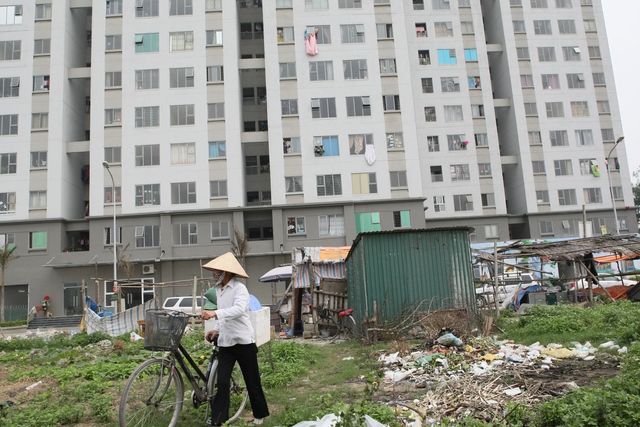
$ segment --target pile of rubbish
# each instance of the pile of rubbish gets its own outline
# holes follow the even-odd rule
[[[588,342],[583,344],[574,341],[569,348],[558,344],[543,345],[536,343],[527,346],[488,337],[475,338],[465,344],[453,334],[445,334],[435,340],[429,349],[382,354],[379,359],[385,366],[384,379],[380,389],[392,398],[387,403],[401,411],[409,411],[408,426],[432,425],[447,417],[455,421],[469,416],[489,422],[501,419],[507,414],[509,402],[531,406],[566,394],[578,386],[582,371],[591,371],[596,364],[608,366],[609,375],[615,375],[619,360],[610,353],[625,353],[627,349],[610,342],[599,345],[600,349],[608,348],[608,352],[602,352]],[[415,396],[416,389],[425,390],[420,398],[409,399],[408,395]],[[568,373],[576,375],[573,379]]]

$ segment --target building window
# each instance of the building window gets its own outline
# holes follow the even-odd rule
[[[581,175],[586,175],[594,173],[597,169],[597,164],[595,159],[580,159],[579,162],[579,166]]]
[[[615,135],[613,129],[607,128],[603,128],[605,129],[601,129],[601,135],[604,143],[605,142],[614,142],[615,140]]]
[[[211,240],[218,239],[226,239],[230,237],[230,225],[229,221],[211,221]]]
[[[215,180],[210,182],[210,198],[223,198],[228,196],[227,189],[227,180]]]
[[[106,147],[104,150],[104,160],[110,164],[122,163],[121,162],[121,147]]]
[[[461,31],[463,35],[471,35],[475,34],[474,30],[473,21],[461,21]]]
[[[33,113],[32,116],[32,130],[47,130],[48,128],[48,113]]]
[[[175,88],[194,87],[194,67],[189,67],[187,68],[170,68],[170,88]]]
[[[443,175],[442,166],[430,166],[430,170],[431,180],[433,182],[443,182]]]
[[[122,86],[122,72],[120,71],[117,71],[113,72],[106,72],[105,75],[105,88],[121,88]]]
[[[152,225],[148,226],[136,226],[134,234],[136,247],[138,248],[147,247],[158,247],[160,244],[160,227],[157,225]]]
[[[547,0],[531,0],[531,7],[534,8],[548,8],[548,5]]]
[[[422,85],[422,89],[423,93],[434,93],[433,80],[432,78],[423,78],[421,79]]]
[[[522,88],[533,88],[534,86],[533,80],[533,76],[529,74],[525,75],[520,75],[521,84]]]
[[[0,135],[18,135],[18,114],[12,115],[0,115]]]
[[[382,23],[384,24],[376,24],[377,36],[377,40],[393,39],[393,29],[392,24],[386,24]]]
[[[135,127],[155,127],[159,126],[159,106],[154,106],[150,107],[135,107]]]
[[[583,191],[584,195],[584,199],[586,204],[601,204],[602,202],[601,188],[585,188]]]
[[[20,81],[20,77],[9,77],[7,78],[0,78],[0,98],[13,97],[19,97]]]
[[[320,175],[316,176],[316,182],[317,196],[327,196],[342,195],[342,191],[341,178],[340,174],[336,174],[332,175]]]
[[[108,35],[106,36],[105,47],[105,51],[121,51],[122,49],[122,35]]]
[[[159,144],[154,144],[152,145],[139,145],[135,146],[135,166],[152,166],[160,164],[159,153],[160,148]]]
[[[585,85],[584,76],[581,72],[577,74],[567,74],[567,79],[568,87],[571,88],[585,88]]]
[[[160,184],[148,184],[144,185],[135,185],[135,206],[156,205],[160,205]]]
[[[34,55],[46,55],[50,54],[51,40],[52,39],[36,39],[34,42]]]
[[[171,204],[191,204],[196,203],[196,182],[184,182],[182,183],[171,183]]]
[[[559,203],[561,206],[576,205],[577,203],[576,194],[575,189],[560,189],[562,190],[558,190],[558,193]]]
[[[470,181],[470,175],[469,168],[468,164],[454,164],[450,166],[451,180],[452,182],[463,181]]]
[[[596,73],[592,73],[593,83],[594,81],[594,86],[606,86],[606,82],[604,73],[598,72],[594,72]]]
[[[47,248],[47,231],[41,231],[37,232],[29,232],[29,250],[42,250]]]
[[[377,193],[377,188],[376,173],[360,173],[358,174],[352,174],[352,186],[353,194],[373,194]]]
[[[404,148],[403,139],[403,134],[400,132],[396,132],[394,133],[387,133],[386,136],[387,149],[389,150],[398,149],[402,149]]]
[[[281,63],[279,64],[280,76],[281,79],[292,79],[296,78],[296,63],[294,62],[289,62],[287,63]]]
[[[408,185],[407,180],[407,176],[406,171],[390,171],[390,184],[391,188],[407,188]]]
[[[305,9],[310,10],[325,10],[329,8],[328,0],[305,0]]]
[[[346,97],[347,117],[364,116],[370,116],[371,114],[370,98],[367,96],[359,96],[355,97]]]
[[[170,8],[169,15],[173,16],[174,15],[192,15],[193,11],[193,7],[192,2],[194,0],[170,0]]]
[[[465,195],[453,195],[454,203],[454,211],[458,212],[461,211],[473,211],[473,204],[472,195],[467,194]]]
[[[544,90],[551,89],[560,89],[559,77],[558,74],[542,74],[541,78],[542,80],[542,85]]]
[[[364,29],[364,25],[360,24],[351,24],[349,25],[340,25],[341,33],[341,43],[365,43]]]
[[[538,190],[537,192],[536,190],[536,195],[537,203],[540,204],[548,204],[549,202],[549,194],[548,190]]]
[[[313,61],[309,63],[310,79],[312,81],[319,81],[332,80],[334,79],[332,61]]]
[[[542,144],[541,133],[540,131],[530,131],[528,132],[528,136],[529,144],[532,145],[540,145]]]
[[[393,222],[394,228],[402,228],[411,227],[410,211],[392,211]]]
[[[597,32],[596,21],[593,19],[586,19],[585,18],[584,23],[585,32]]]
[[[464,50],[465,56],[465,61],[468,62],[473,62],[478,61],[477,50],[478,49],[472,48],[470,49],[466,49]]]
[[[518,33],[522,34],[526,33],[525,21],[521,20],[513,20],[512,23],[513,23],[514,33],[518,34]]]
[[[439,141],[439,137],[437,136],[427,136],[427,140],[428,150],[430,152],[439,152],[440,150]]]
[[[192,51],[194,47],[193,32],[189,31],[184,32],[174,32],[170,33],[170,44],[169,42],[170,51],[174,52],[177,51]]]
[[[38,151],[36,152],[31,152],[30,155],[30,163],[31,169],[41,168],[45,168],[47,165],[47,151]]]
[[[588,46],[589,56],[590,59],[592,60],[597,59],[601,59],[601,51],[599,46]]]
[[[326,237],[345,236],[345,231],[344,216],[336,214],[334,215],[319,215],[318,219],[319,229],[319,237]]]
[[[139,90],[155,89],[159,88],[159,69],[149,69],[147,70],[136,70],[135,74],[136,84],[136,89]]]
[[[170,105],[170,125],[173,126],[194,125],[195,121],[194,104],[190,104],[186,105]]]
[[[146,53],[159,52],[159,33],[146,33],[142,34],[135,34],[135,53]]]
[[[325,118],[336,117],[336,111],[335,98],[312,98],[311,100],[312,118]]]
[[[528,47],[517,47],[516,50],[518,60],[530,60],[530,56]]]
[[[360,9],[362,8],[361,0],[338,0],[338,7],[341,9],[353,8]]]
[[[300,138],[298,137],[290,137],[288,138],[283,138],[283,146],[284,154],[296,154],[301,153],[301,147]]]
[[[5,192],[0,194],[0,214],[4,214],[15,213],[16,196],[16,192]]]
[[[20,39],[15,41],[0,41],[0,61],[20,60],[21,56],[21,43]]]
[[[551,22],[550,20],[535,20],[533,21],[534,29],[534,33],[537,35],[552,35]]]
[[[373,134],[356,134],[354,135],[349,135],[349,146],[351,155],[365,155],[366,147],[369,145],[373,146]]]
[[[106,3],[106,14],[107,16],[114,15],[122,15],[123,13],[123,0],[107,0]]]
[[[472,115],[473,118],[484,118],[485,114],[484,105],[480,104],[481,105],[471,105]]]
[[[549,132],[550,138],[551,146],[568,146],[569,144],[567,131],[561,130],[553,130]]]
[[[174,240],[175,244],[180,245],[197,245],[197,236],[198,232],[197,228],[197,223],[184,223],[180,224],[174,224]]]
[[[359,213],[355,214],[356,233],[367,232],[381,231],[380,216],[379,212],[370,212],[366,213]]]
[[[316,136],[313,138],[314,146],[314,151],[315,157],[320,157],[339,156],[339,149],[338,136]]]
[[[571,160],[554,160],[554,165],[555,175],[558,176],[562,176],[573,175],[572,166]]]
[[[412,0],[413,2],[413,9],[416,10],[424,10],[424,0]]]
[[[529,117],[534,117],[538,116],[537,105],[536,103],[524,103],[524,105],[525,115]]]
[[[196,162],[195,147],[195,143],[175,143],[171,145],[171,164],[193,164]]]
[[[277,27],[277,39],[278,43],[290,43],[294,42],[294,28],[292,27]]]
[[[151,17],[159,15],[159,0],[135,0],[136,17]]]
[[[434,212],[445,212],[445,196],[434,196],[433,199]]]
[[[604,100],[602,101],[597,101],[597,105],[598,113],[601,115],[611,114],[610,104],[609,101]]]
[[[225,118],[225,105],[222,101],[222,103],[211,103],[207,105],[208,109],[208,120],[221,120]]]
[[[439,64],[444,65],[452,65],[457,64],[457,59],[455,49],[438,49],[438,56]]]
[[[565,61],[580,61],[580,49],[577,47],[563,47],[563,56]]]
[[[437,118],[436,115],[436,111],[435,107],[431,106],[430,107],[426,107],[424,108],[425,118],[426,122],[436,122]]]
[[[429,50],[420,50],[418,51],[419,63],[421,65],[430,65],[431,63]]]
[[[474,134],[474,138],[476,147],[488,147],[489,143],[488,141],[488,137],[486,133],[477,133],[479,134]]]
[[[298,100],[296,99],[284,99],[282,100],[281,101],[281,114],[284,116],[298,115]]]
[[[207,72],[207,83],[219,83],[224,81],[224,73],[223,66],[209,66],[206,68]]]
[[[482,193],[481,195],[482,207],[494,207],[496,206],[495,199],[495,194],[493,193]]]
[[[441,77],[441,89],[443,93],[446,92],[460,92],[460,88],[459,79],[458,77]]]
[[[587,101],[576,101],[570,103],[571,107],[572,115],[574,117],[585,117],[589,116],[589,112],[588,103]]]
[[[479,176],[482,177],[490,177],[492,176],[491,165],[490,163],[478,163]]]
[[[344,79],[367,79],[368,76],[367,71],[367,64],[366,59],[362,59],[358,60],[343,60]]]
[[[484,226],[485,238],[488,239],[495,239],[499,238],[498,227],[498,225],[494,224],[490,224],[492,225],[486,225]]]
[[[548,118],[557,117],[564,117],[564,113],[563,104],[562,102],[547,102],[545,105],[546,110],[546,114]]]
[[[113,204],[114,200],[113,199],[113,191],[115,194],[115,202],[117,203],[121,203],[121,187],[119,186],[114,187],[110,186],[104,188],[104,204]]]
[[[452,22],[436,22],[434,23],[435,29],[435,36],[438,37],[453,37],[453,29]]]
[[[383,103],[384,111],[400,111],[400,106],[399,95],[383,95]]]
[[[537,48],[538,52],[538,57],[540,62],[551,62],[556,61],[555,48],[553,47],[539,47]]]
[[[17,153],[0,153],[0,175],[7,174],[15,174],[17,170]]]
[[[594,145],[594,140],[593,135],[591,130],[576,130],[575,132],[576,142],[578,146],[590,146]]]
[[[304,217],[287,217],[287,235],[306,235],[305,219]]]
[[[454,151],[465,150],[467,149],[468,141],[464,140],[466,136],[463,134],[456,134],[452,135],[447,135],[448,151]]]
[[[468,85],[469,89],[481,89],[481,81],[480,76],[470,76],[466,79],[468,79]]]
[[[561,34],[576,34],[576,28],[575,21],[573,20],[558,20],[559,32]]]
[[[554,232],[553,231],[553,222],[551,221],[539,221],[539,227],[540,235],[543,236],[553,236]]]
[[[0,17],[3,17],[0,20],[0,26],[9,25],[18,25],[22,24],[23,20],[23,5],[13,5],[11,6],[0,6]]]
[[[433,8],[434,10],[441,9],[450,9],[450,4],[449,0],[432,0],[433,4]]]
[[[293,176],[291,177],[285,177],[285,193],[303,193],[303,183],[302,176]]]
[[[423,22],[419,23],[415,23],[415,25],[416,37],[427,37],[427,24]]]
[[[36,92],[44,92],[49,91],[50,87],[50,76],[46,75],[42,75],[44,76],[34,76],[33,79],[33,91]]]
[[[209,159],[220,158],[226,158],[226,141],[209,141]]]
[[[52,5],[51,3],[47,3],[45,4],[36,4],[35,9],[35,19],[38,20],[50,20],[52,17]]]
[[[623,195],[623,191],[621,186],[614,186],[613,188],[612,186],[613,196],[614,200],[622,200],[624,199]]]
[[[268,155],[261,155],[259,156],[254,155],[250,156],[245,156],[245,175],[257,175],[266,173],[270,173],[270,164]]]
[[[387,59],[381,59],[379,60],[380,72],[381,75],[393,75],[397,74],[396,63],[396,62],[395,58],[391,58]]]
[[[533,161],[532,162],[532,170],[534,175],[537,174],[545,174],[546,172],[544,161],[540,160],[535,160]]]
[[[445,105],[444,110],[445,122],[459,122],[463,121],[463,111],[461,105]]]

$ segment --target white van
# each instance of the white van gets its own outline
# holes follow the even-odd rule
[[[176,297],[170,297],[166,298],[162,307],[163,310],[170,310],[179,311],[190,314],[193,313],[193,298],[190,296],[178,296]],[[202,309],[203,303],[203,297],[196,297],[196,305],[195,314],[200,314]]]

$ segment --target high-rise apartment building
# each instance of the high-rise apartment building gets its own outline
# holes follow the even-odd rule
[[[622,130],[600,0],[55,0],[0,0],[0,243],[16,245],[19,257],[6,267],[8,305],[51,295],[54,315],[80,311],[79,284],[85,279],[91,296],[110,305],[114,242],[130,268],[119,272],[120,278],[143,279],[146,286],[128,292],[127,306],[157,294],[164,297],[185,291],[153,285],[201,276],[200,263],[231,249],[236,234],[245,235],[250,249],[245,259],[251,292],[270,303],[270,287],[256,280],[265,271],[288,260],[292,247],[348,246],[359,232],[408,228],[474,226],[473,241],[559,238],[617,232],[637,232],[633,200],[624,144],[616,145]]]

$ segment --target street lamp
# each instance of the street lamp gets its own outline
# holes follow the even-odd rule
[[[113,249],[113,282],[114,292],[119,299],[119,290],[117,286],[117,240],[116,217],[116,203],[115,184],[113,176],[110,170],[110,166],[107,161],[103,161],[102,164],[109,174],[112,182],[112,191],[111,195],[113,204],[113,229],[111,239],[112,237]],[[116,301],[116,313],[117,311],[119,301]]]
[[[612,153],[619,143],[623,141],[625,137],[621,135],[616,141],[614,145],[608,154],[607,159],[607,171],[609,184],[610,192],[613,208],[615,225],[616,235],[619,235],[619,226],[616,207],[613,189],[611,178],[610,169],[611,164],[610,161],[610,157]]]

